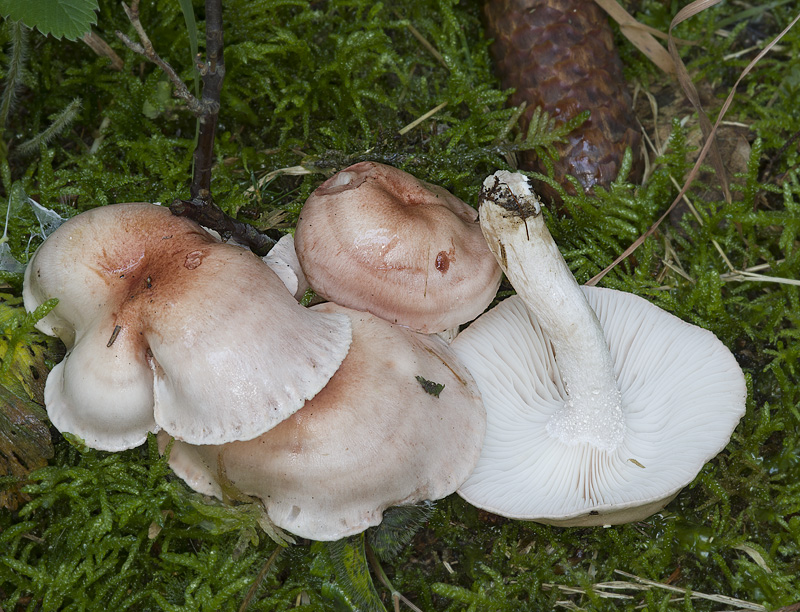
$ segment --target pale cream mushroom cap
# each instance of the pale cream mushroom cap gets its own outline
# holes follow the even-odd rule
[[[295,251],[294,240],[292,234],[285,234],[277,242],[262,259],[282,281],[290,293],[294,295],[296,299],[300,300],[309,288]],[[212,229],[203,227],[207,232],[218,240],[222,241],[219,233]],[[235,246],[246,247],[230,237],[225,243]]]
[[[479,454],[485,426],[485,412],[473,379],[439,337],[421,335],[368,314],[328,303],[312,308],[316,312],[347,314],[353,325],[353,342],[347,357],[326,387],[295,414],[255,440],[215,446],[194,446],[176,442],[171,449],[170,466],[196,491],[222,497],[217,477],[219,460],[227,477],[242,493],[261,498],[273,523],[299,536],[319,540],[334,540],[360,532],[381,521],[383,512],[389,506],[442,498],[456,490],[473,468]],[[438,397],[427,392],[416,377],[444,385]],[[159,437],[163,449],[168,437]]]
[[[280,238],[267,255],[261,258],[282,281],[291,294],[299,301],[310,287],[301,268],[295,249],[294,239],[291,234],[286,234]]]
[[[548,423],[568,398],[559,373],[557,358],[536,317],[517,295],[507,299],[475,321],[452,342],[452,348],[475,377],[487,410],[487,432],[479,464],[458,492],[471,504],[507,517],[532,520],[561,526],[619,524],[643,519],[664,507],[682,488],[692,481],[704,464],[724,448],[745,409],[746,389],[744,377],[732,354],[711,332],[687,323],[635,295],[609,289],[581,287],[599,320],[612,356],[614,371],[623,402],[625,429],[622,443],[610,453],[587,443],[569,444],[553,437],[547,431]]]
[[[90,447],[117,451],[141,444],[149,432],[164,428],[177,438],[201,444],[254,438],[289,416],[324,386],[345,357],[351,338],[349,318],[337,314],[313,313],[300,306],[269,267],[249,251],[219,242],[192,221],[173,216],[168,209],[147,203],[110,205],[82,213],[62,225],[37,249],[26,270],[24,289],[25,307],[31,311],[50,298],[59,298],[58,306],[36,325],[41,331],[60,337],[68,347],[66,358],[48,375],[45,391],[46,408],[56,428],[80,436]]]
[[[441,187],[426,183],[398,169],[373,162],[361,162],[341,171],[323,183],[309,198],[302,209],[295,234],[297,255],[310,285],[320,295],[336,303],[375,314],[389,321],[427,333],[441,332],[473,319],[490,304],[500,283],[501,273],[481,234],[476,211]]]

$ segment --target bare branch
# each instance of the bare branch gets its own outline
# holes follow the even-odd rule
[[[157,54],[139,18],[139,0],[133,0],[129,8],[123,1],[122,5],[141,43],[135,42],[118,30],[115,35],[130,49],[154,63],[166,74],[175,87],[174,96],[185,101],[189,109],[198,119],[198,137],[193,156],[193,175],[190,189],[191,201],[176,199],[170,207],[173,214],[187,217],[217,232],[225,239],[232,238],[262,256],[268,252],[276,241],[252,227],[229,216],[214,202],[211,190],[211,173],[215,160],[213,152],[220,102],[220,95],[225,73],[221,0],[206,0],[206,61],[202,62],[198,59],[196,67],[201,75],[203,84],[200,101],[193,95],[172,67]]]
[[[141,44],[135,42],[122,32],[117,30],[116,35],[127,47],[136,53],[143,56],[158,66],[168,76],[174,87],[174,96],[183,100],[187,103],[188,108],[194,115],[199,117],[209,111],[204,106],[190,91],[169,63],[162,59],[155,50],[139,19],[139,0],[133,0],[129,8],[123,1],[121,4],[136,32]]]
[[[200,199],[195,199],[188,201],[177,199],[172,202],[170,209],[174,215],[187,217],[206,227],[210,228],[218,232],[224,240],[232,239],[238,243],[247,247],[259,256],[265,256],[277,241],[250,225],[236,220],[225,213],[213,202],[207,202]]]
[[[200,200],[205,201],[211,200],[211,171],[214,164],[213,147],[218,117],[221,90],[225,74],[223,47],[223,30],[221,0],[206,0],[206,62],[200,69],[203,84],[202,91],[202,104],[206,111],[199,119],[198,141],[194,154],[194,172],[191,189],[192,201]]]

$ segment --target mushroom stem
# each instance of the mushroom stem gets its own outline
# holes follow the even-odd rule
[[[546,428],[549,435],[567,444],[587,443],[601,450],[612,451],[622,443],[626,431],[621,396],[617,383],[612,358],[599,321],[565,262],[544,222],[540,203],[524,174],[499,171],[485,180],[480,198],[480,225],[490,248],[520,297],[539,320],[546,337],[553,344],[559,374],[568,396],[562,407],[551,416]]]

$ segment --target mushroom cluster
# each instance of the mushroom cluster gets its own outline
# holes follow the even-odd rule
[[[78,215],[56,230],[34,254],[25,272],[24,299],[29,311],[55,296],[60,302],[37,326],[64,341],[68,354],[48,376],[44,398],[53,424],[97,449],[120,450],[141,444],[149,432],[158,432],[162,450],[171,443],[170,465],[194,490],[223,499],[230,488],[261,499],[274,525],[313,540],[334,540],[379,523],[387,506],[439,499],[457,490],[470,503],[502,515],[564,525],[609,524],[641,519],[663,507],[726,443],[744,410],[744,376],[729,351],[709,332],[686,323],[635,296],[606,289],[578,287],[544,224],[537,199],[523,175],[499,172],[485,180],[479,213],[444,190],[385,165],[364,161],[335,174],[314,192],[302,210],[294,239],[285,236],[264,261],[154,204],[115,204]],[[481,316],[496,294],[503,270],[518,293]],[[297,302],[308,286],[328,301],[306,309]],[[475,319],[450,345],[436,335]]]
[[[319,540],[335,540],[378,524],[386,507],[439,499],[454,492],[470,473],[478,459],[485,428],[485,412],[473,379],[441,338],[417,333],[372,315],[329,303],[312,307],[313,312],[340,313],[352,320],[353,342],[344,362],[325,388],[298,411],[266,433],[250,441],[200,446],[175,442],[170,455],[170,465],[194,490],[221,498],[223,493],[218,476],[220,467],[239,491],[263,500],[272,523],[299,536]],[[432,390],[425,381],[439,385]]]
[[[429,270],[413,271],[415,277],[435,271],[439,278],[424,279],[420,296],[403,292],[382,300],[385,320],[365,311],[370,307],[357,301],[358,311],[331,302],[306,309],[297,302],[316,270],[312,255],[301,270],[302,244],[320,240],[320,223],[304,223],[296,253],[292,237],[284,238],[263,262],[244,249],[224,243],[189,220],[173,216],[167,209],[144,203],[111,205],[76,216],[51,235],[34,255],[26,271],[24,294],[29,311],[55,296],[59,305],[37,324],[42,331],[61,337],[68,353],[47,378],[46,402],[52,421],[60,430],[80,436],[89,447],[117,451],[143,443],[148,432],[159,432],[162,449],[174,437],[170,461],[176,473],[199,492],[222,497],[227,481],[241,493],[261,498],[274,524],[296,535],[330,541],[379,523],[387,506],[438,499],[454,492],[477,463],[485,428],[485,411],[472,377],[441,338],[414,330],[443,330],[474,317],[493,299],[501,274],[480,233],[475,211],[442,189],[424,185],[404,173],[378,165],[369,173],[362,164],[331,179],[344,184],[347,176],[360,176],[351,193],[361,196],[376,185],[384,197],[394,189],[405,190],[420,212],[415,226],[394,227],[393,247],[411,254],[410,264],[395,258],[390,268],[404,275],[422,259],[402,242],[436,228],[437,240],[423,245],[431,255]],[[478,307],[455,291],[457,284],[482,264],[490,287],[475,287],[483,304]],[[411,322],[394,314],[410,300],[424,304]],[[455,279],[449,304],[444,304],[440,279]]]

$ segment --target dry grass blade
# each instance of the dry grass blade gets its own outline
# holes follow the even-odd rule
[[[438,51],[415,27],[409,23],[407,27],[409,31],[425,48],[444,68],[450,70],[443,56]]]
[[[423,611],[396,589],[386,575],[376,555],[371,546],[368,543],[365,547],[366,556],[369,563],[379,580],[386,588],[390,590],[393,602],[393,607],[395,612],[399,612],[400,608],[399,604],[401,601],[414,612],[421,612]]]
[[[443,103],[438,105],[413,121],[398,131],[399,136],[405,134],[447,106],[448,102]]]
[[[769,267],[769,265],[758,266],[745,270],[738,270],[732,263],[720,245],[716,240],[712,239],[712,244],[720,255],[730,272],[720,275],[720,279],[726,281],[737,281],[742,282],[750,280],[751,281],[772,282],[781,284],[800,285],[800,281],[792,279],[771,276],[753,273],[758,269],[764,269]],[[690,211],[701,226],[704,224],[694,205],[688,197],[684,194],[683,199]],[[674,270],[689,280],[694,283],[695,281],[680,271]],[[674,269],[667,260],[664,265]],[[677,187],[679,187],[674,178],[670,177]]]
[[[767,564],[761,553],[753,547],[743,543],[733,546],[733,548],[744,552],[762,569],[767,573],[772,573],[772,571]]]
[[[762,605],[723,595],[707,594],[683,588],[665,584],[655,581],[639,577],[635,575],[619,570],[615,570],[615,573],[631,579],[643,585],[666,590],[685,595],[689,593],[692,598],[702,599],[728,605],[734,605],[743,610],[750,610],[760,612],[767,612],[767,608]]]
[[[277,169],[266,174],[259,179],[257,183],[257,188],[261,188],[275,178],[282,175],[287,175],[296,176],[310,174],[315,172],[301,165],[297,166],[294,166]],[[245,192],[248,193],[252,193],[256,191],[256,187],[251,185]]]
[[[739,84],[742,80],[752,69],[786,34],[800,19],[800,13],[748,64],[738,77],[725,101],[709,136],[706,140],[691,171],[687,177],[682,188],[672,203],[657,221],[641,236],[608,266],[585,284],[589,286],[594,286],[610,271],[637,249],[649,236],[653,234],[663,221],[681,200],[690,187],[713,143],[713,137],[731,104]],[[685,8],[684,11],[697,4],[693,3]]]
[[[744,270],[735,270],[731,272],[721,275],[719,279],[728,282],[743,282],[747,281],[760,282],[767,282],[791,285],[800,286],[800,280],[781,277],[776,277],[754,273]]]
[[[673,19],[669,27],[668,49],[677,69],[676,75],[681,86],[688,99],[697,113],[702,132],[707,141],[712,142],[709,151],[710,161],[715,170],[723,191],[726,202],[731,202],[731,195],[727,175],[715,137],[716,126],[712,129],[711,123],[702,107],[698,93],[685,66],[681,60],[672,36],[673,29],[679,24],[706,9],[718,4],[722,0],[696,0],[683,8]]]
[[[547,589],[557,589],[563,593],[584,595],[587,591],[583,588],[575,587],[550,583],[545,583],[541,585]],[[611,599],[632,600],[635,596],[615,593],[609,593],[601,591],[592,591],[598,596],[602,598]],[[593,588],[601,587],[602,583],[593,585]],[[637,590],[647,590],[646,586]]]
[[[673,60],[669,53],[658,43],[654,36],[667,36],[662,33],[639,22],[632,16],[615,0],[594,0],[598,5],[616,21],[625,37],[663,71],[669,75],[676,75],[676,68]]]
[[[762,605],[723,595],[708,594],[647,579],[619,570],[615,570],[616,573],[634,581],[611,581],[593,584],[591,588],[594,595],[607,599],[630,600],[636,599],[634,595],[613,592],[620,590],[645,592],[654,588],[661,589],[685,596],[687,593],[693,599],[701,599],[731,606],[736,606],[738,610],[760,612],[767,612],[767,608]],[[557,589],[564,593],[585,595],[588,589],[556,584],[546,583],[542,587],[549,589]],[[567,601],[561,601],[557,603],[562,607],[577,610],[581,608],[573,602]]]
[[[239,609],[239,612],[245,612],[256,593],[258,588],[263,581],[275,561],[282,550],[280,546],[274,550],[261,569],[251,585]]]
[[[96,33],[90,30],[82,37],[82,41],[92,49],[99,56],[108,58],[110,60],[112,69],[119,71],[124,68],[124,62],[108,43]]]

